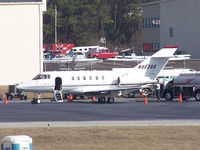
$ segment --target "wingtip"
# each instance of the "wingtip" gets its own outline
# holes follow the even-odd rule
[[[178,45],[167,45],[163,48],[178,48]]]

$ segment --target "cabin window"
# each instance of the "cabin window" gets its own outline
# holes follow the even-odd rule
[[[37,75],[37,76],[33,78],[33,80],[46,79],[50,79],[50,75],[46,75],[41,74]]]
[[[77,80],[80,80],[80,77],[78,75]]]
[[[74,80],[74,77],[72,77],[72,80]]]
[[[102,80],[106,79],[104,78],[106,77],[102,76]]]
[[[86,80],[86,78],[87,77],[83,76],[83,80]]]
[[[169,30],[169,35],[171,38],[174,37],[174,32],[173,27],[170,27]]]
[[[96,76],[96,80],[98,80],[98,76]]]
[[[92,76],[89,76],[89,80],[92,80]]]

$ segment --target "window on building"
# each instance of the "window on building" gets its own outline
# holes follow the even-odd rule
[[[174,30],[173,32],[173,27],[170,27],[169,30],[169,35],[170,37],[174,37],[174,32],[173,34]]]
[[[75,79],[73,75],[72,80],[74,80]]]
[[[96,76],[96,80],[98,80],[98,76]]]
[[[77,80],[80,80],[80,77],[78,75]]]
[[[143,28],[160,28],[160,18],[143,18]]]
[[[159,50],[160,48],[160,43],[143,43],[143,51],[146,52],[154,52]]]

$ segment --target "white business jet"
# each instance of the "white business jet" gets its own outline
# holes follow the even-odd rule
[[[17,86],[18,89],[23,91],[40,93],[45,92],[49,92],[54,93],[55,100],[58,102],[63,102],[62,94],[75,94],[91,96],[97,96],[99,102],[103,102],[114,103],[114,96],[118,95],[126,90],[137,89],[141,87],[142,85],[155,83],[155,80],[160,71],[164,68],[168,61],[173,55],[177,48],[177,46],[167,46],[157,52],[149,58],[145,60],[133,68],[127,69],[122,69],[107,71],[64,71],[44,72],[37,75],[33,80],[27,81],[22,83]],[[39,96],[35,103],[41,103]],[[106,100],[106,95],[108,97]]]

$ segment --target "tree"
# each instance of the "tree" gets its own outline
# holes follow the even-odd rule
[[[55,13],[54,8],[56,4],[57,6],[58,14],[57,18],[58,22],[57,33],[58,31],[58,42],[70,42],[76,45],[94,45],[98,44],[100,37],[106,37],[107,41],[111,43],[116,42],[120,42],[121,44],[125,44],[130,42],[134,33],[138,30],[140,24],[141,18],[141,4],[140,0],[72,0],[48,0],[48,7],[47,11],[44,16],[44,39],[45,43],[54,43],[54,27]]]

